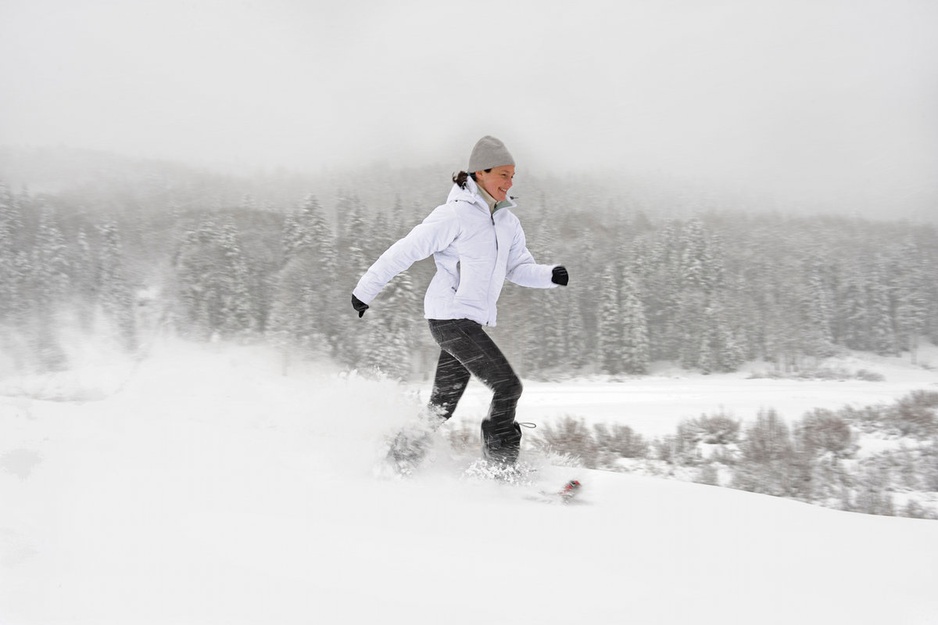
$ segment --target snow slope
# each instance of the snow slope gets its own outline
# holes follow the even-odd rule
[[[545,467],[539,474],[543,487],[557,487],[569,476],[587,484],[583,505],[552,505],[527,498],[536,489],[460,478],[460,461],[441,454],[435,464],[410,480],[378,479],[373,472],[383,437],[405,421],[420,403],[413,393],[397,385],[309,366],[282,375],[278,357],[261,349],[164,345],[139,365],[41,381],[23,378],[0,381],[0,624],[91,623],[479,623],[934,623],[938,608],[938,526],[935,522],[852,514],[726,489],[617,474]],[[684,399],[701,404],[692,417],[732,393],[702,377]],[[650,379],[633,385],[667,397],[668,384]],[[24,391],[53,388],[55,401],[31,399]],[[595,388],[571,383],[563,386],[572,395],[593,396]],[[536,414],[536,400],[522,409]],[[564,391],[557,399],[575,403]]]

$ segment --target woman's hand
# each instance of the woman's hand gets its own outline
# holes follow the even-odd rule
[[[551,279],[553,283],[563,286],[567,286],[569,281],[569,277],[568,272],[566,268],[562,266],[558,266],[553,268],[552,273],[552,277]]]

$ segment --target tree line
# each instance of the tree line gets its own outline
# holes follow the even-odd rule
[[[679,217],[584,193],[580,202],[553,203],[544,196],[522,202],[518,210],[531,250],[538,262],[564,264],[571,273],[570,287],[545,291],[506,286],[499,307],[499,341],[523,376],[539,377],[578,373],[645,374],[653,361],[666,360],[702,372],[733,371],[747,360],[760,359],[790,371],[846,348],[914,358],[920,341],[938,342],[938,288],[931,277],[938,273],[938,236],[933,226],[826,216],[804,217],[713,210]],[[312,193],[284,205],[258,205],[249,198],[228,206],[209,198],[183,205],[173,200],[171,185],[161,185],[159,207],[144,209],[85,206],[75,194],[48,195],[14,192],[0,182],[0,350],[18,366],[51,369],[68,367],[68,342],[75,332],[104,337],[131,353],[158,332],[170,332],[196,340],[271,341],[289,358],[328,357],[347,367],[379,370],[398,379],[431,372],[436,350],[422,320],[422,293],[434,270],[432,260],[421,261],[393,281],[360,320],[349,305],[351,289],[371,262],[434,208],[398,195],[382,206],[368,206],[355,194],[340,190],[328,205]]]

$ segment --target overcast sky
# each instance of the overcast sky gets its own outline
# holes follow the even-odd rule
[[[333,165],[397,163],[461,165],[477,137],[491,133],[505,140],[520,165],[561,175],[570,170],[611,169],[632,173],[661,172],[731,187],[848,203],[933,202],[938,198],[938,0],[631,0],[445,1],[265,0],[0,0],[0,145],[33,146],[58,145],[245,168],[283,166],[302,169]]]

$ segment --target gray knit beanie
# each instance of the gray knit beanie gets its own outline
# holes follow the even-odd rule
[[[477,142],[473,149],[470,157],[467,171],[470,173],[486,170],[496,167],[516,164],[502,141],[492,136],[485,136]]]

